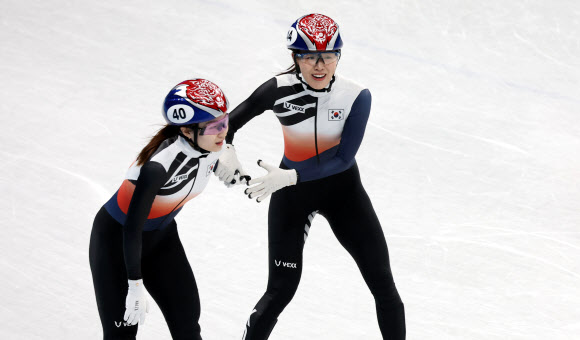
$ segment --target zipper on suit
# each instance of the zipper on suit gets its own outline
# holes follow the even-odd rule
[[[318,98],[316,98],[315,113],[315,124],[314,128],[315,138],[315,145],[317,161],[317,164],[320,165],[320,160],[318,148],[317,137],[317,126],[318,108]]]

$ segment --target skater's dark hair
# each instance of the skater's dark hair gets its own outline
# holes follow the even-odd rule
[[[277,76],[288,74],[297,74],[299,71],[298,67],[297,67],[295,58],[294,54],[300,52],[297,50],[290,50],[292,51],[292,55],[291,55],[294,62],[291,66],[287,68],[287,70],[277,74]]]
[[[149,160],[149,159],[153,154],[159,147],[164,140],[179,135],[180,131],[180,126],[171,125],[167,124],[162,128],[154,135],[146,146],[142,149],[137,158],[137,165],[142,165]]]
[[[286,74],[295,74],[297,73],[297,69],[295,64],[293,64],[285,71],[278,74],[276,75],[278,76]]]

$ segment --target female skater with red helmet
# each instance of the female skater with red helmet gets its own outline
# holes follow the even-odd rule
[[[268,171],[267,175],[249,181],[245,193],[260,202],[271,194],[268,218],[269,260],[269,278],[266,292],[254,308],[246,325],[243,340],[263,340],[268,338],[280,314],[294,296],[301,276],[303,248],[315,215],[320,214],[326,218],[339,242],[353,257],[375,299],[378,320],[383,339],[405,339],[405,326],[404,307],[395,285],[391,271],[387,246],[381,225],[361,182],[355,156],[363,138],[371,106],[371,95],[368,89],[335,74],[343,43],[338,26],[334,20],[321,14],[310,14],[297,19],[287,33],[287,46],[292,52],[294,64],[288,71],[269,80],[257,89],[231,113],[226,149],[221,156],[216,173],[225,183],[246,174],[237,158],[232,142],[234,133],[253,118],[271,109],[282,124],[285,146],[281,165],[277,167],[258,161],[259,165]]]
[[[89,250],[90,264],[99,313],[105,339],[135,339],[137,332],[137,324],[142,324],[149,309],[145,289],[149,292],[163,313],[173,339],[192,340],[201,340],[199,321],[200,313],[200,302],[196,282],[179,237],[174,219],[185,203],[201,193],[207,184],[220,154],[228,128],[227,99],[219,87],[206,79],[191,79],[180,83],[171,90],[164,100],[163,115],[167,123],[145,146],[129,169],[120,188],[96,215],[92,229]]]

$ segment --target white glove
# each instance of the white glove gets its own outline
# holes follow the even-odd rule
[[[138,280],[128,280],[128,292],[125,305],[126,309],[124,316],[124,320],[126,321],[128,325],[144,324],[146,313],[150,312],[149,311],[149,303],[147,300],[145,289],[142,279]]]
[[[214,173],[218,177],[220,181],[223,181],[226,186],[229,187],[234,184],[246,183],[252,178],[243,170],[242,166],[237,157],[234,146],[230,144],[226,144],[225,149],[220,156],[218,162],[217,167]]]
[[[297,183],[297,172],[293,169],[285,170],[268,164],[258,159],[258,165],[268,171],[267,175],[255,179],[251,179],[248,183],[248,185],[256,185],[249,188],[244,191],[250,199],[251,198],[258,196],[257,202],[261,202],[271,194],[280,189],[287,186],[294,185]]]

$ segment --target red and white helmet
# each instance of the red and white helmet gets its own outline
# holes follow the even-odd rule
[[[294,22],[288,32],[287,37],[287,47],[292,50],[317,51],[331,51],[341,49],[343,45],[338,24],[334,20],[327,16],[320,14],[313,13],[301,17]]]
[[[169,93],[164,100],[162,113],[168,124],[182,126],[209,121],[226,113],[228,109],[229,103],[223,91],[215,84],[208,80],[198,78],[184,81],[175,86]]]

